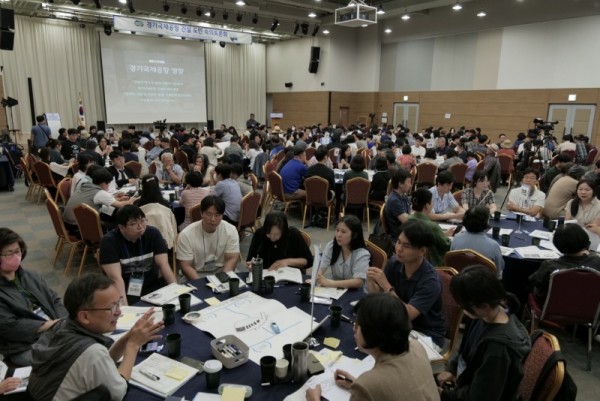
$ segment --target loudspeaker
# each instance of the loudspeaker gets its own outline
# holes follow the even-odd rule
[[[311,53],[309,65],[309,73],[317,73],[319,64],[320,56],[320,47],[315,46],[311,46]]]
[[[7,30],[9,29],[13,30],[15,29],[14,14],[14,10],[12,9],[0,9],[0,28]]]
[[[287,82],[284,84],[286,88],[291,88],[293,87],[293,83],[291,82]]]
[[[207,120],[207,129],[210,131],[214,130],[214,120]]]
[[[0,29],[0,50],[8,50],[12,51],[13,50],[14,40],[14,32],[9,31],[4,29]]]
[[[106,125],[105,121],[102,121],[98,120],[96,126],[98,131],[102,131],[106,132]]]

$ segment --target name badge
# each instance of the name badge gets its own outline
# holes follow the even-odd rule
[[[52,319],[43,311],[41,307],[39,307],[32,311],[36,315],[40,318],[47,321]]]
[[[137,297],[141,296],[144,281],[143,274],[141,277],[137,277],[131,276],[128,287],[127,295],[131,296],[135,296]]]

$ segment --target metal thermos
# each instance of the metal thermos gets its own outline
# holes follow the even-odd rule
[[[307,343],[303,342],[297,342],[292,345],[292,368],[292,378],[295,383],[303,383],[307,380],[308,360],[308,355],[309,347]]]
[[[253,258],[251,262],[252,264],[252,291],[256,293],[262,293],[263,269],[263,262],[262,258]]]

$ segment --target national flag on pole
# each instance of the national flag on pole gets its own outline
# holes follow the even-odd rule
[[[77,125],[80,126],[86,127],[85,117],[83,104],[82,97],[81,93],[79,93],[79,101],[78,114]]]

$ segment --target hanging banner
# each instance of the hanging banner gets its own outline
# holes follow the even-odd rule
[[[166,35],[220,42],[240,44],[252,44],[252,39],[251,34],[226,30],[174,23],[139,18],[135,18],[119,16],[113,16],[113,25],[115,30],[125,30],[158,35]]]

